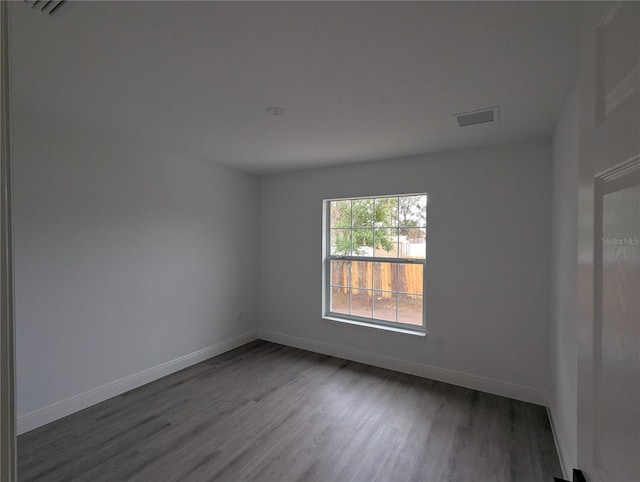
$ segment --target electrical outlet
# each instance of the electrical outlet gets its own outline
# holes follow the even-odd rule
[[[442,337],[435,337],[434,343],[435,341],[435,347],[438,349],[442,349],[443,347],[443,341]]]
[[[236,318],[238,323],[242,322],[242,321],[244,317],[243,312],[238,312]]]

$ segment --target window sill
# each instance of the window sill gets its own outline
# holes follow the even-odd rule
[[[336,322],[348,324],[370,328],[415,336],[424,337],[426,336],[426,332],[422,330],[412,330],[403,328],[364,322],[342,318],[336,317],[329,315],[323,315],[322,319]]]

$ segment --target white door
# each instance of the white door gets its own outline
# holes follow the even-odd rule
[[[579,339],[578,382],[578,463],[589,481],[640,481],[640,2],[588,3],[584,10],[581,67],[581,127],[578,270]]]

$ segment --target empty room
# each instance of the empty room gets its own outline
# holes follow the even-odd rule
[[[99,1],[21,0],[0,3],[1,52],[0,287],[0,481],[427,481],[640,481],[640,2]]]

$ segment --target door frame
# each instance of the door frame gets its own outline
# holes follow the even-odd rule
[[[625,188],[638,185],[638,179],[640,179],[640,153],[596,175],[594,179],[594,267],[594,284],[593,355],[593,401],[594,405],[593,422],[593,445],[592,449],[593,473],[602,480],[610,479],[601,467],[597,441],[602,429],[602,423],[598,416],[598,408],[601,393],[600,389],[602,364],[603,296],[603,252],[604,196]]]
[[[0,482],[11,482],[16,480],[16,428],[15,405],[15,365],[14,356],[15,344],[13,306],[13,264],[10,150],[10,110],[9,95],[10,91],[9,62],[8,1],[4,0],[0,2],[0,176],[0,396]]]
[[[587,2],[583,7],[581,46],[580,105],[580,145],[578,201],[577,284],[578,391],[577,398],[577,424],[578,466],[593,482],[605,480],[598,470],[599,461],[597,455],[598,429],[597,414],[598,364],[600,353],[601,302],[602,248],[601,230],[602,218],[602,197],[616,182],[622,182],[625,175],[637,168],[640,145],[631,136],[630,141],[602,143],[602,139],[612,135],[611,122],[607,128],[605,123],[628,98],[640,92],[640,80],[635,69],[618,86],[606,92],[602,75],[605,66],[603,38],[600,33],[606,29],[623,3],[617,2]],[[628,129],[633,127],[615,122],[615,128]],[[640,101],[636,110],[640,116]]]

